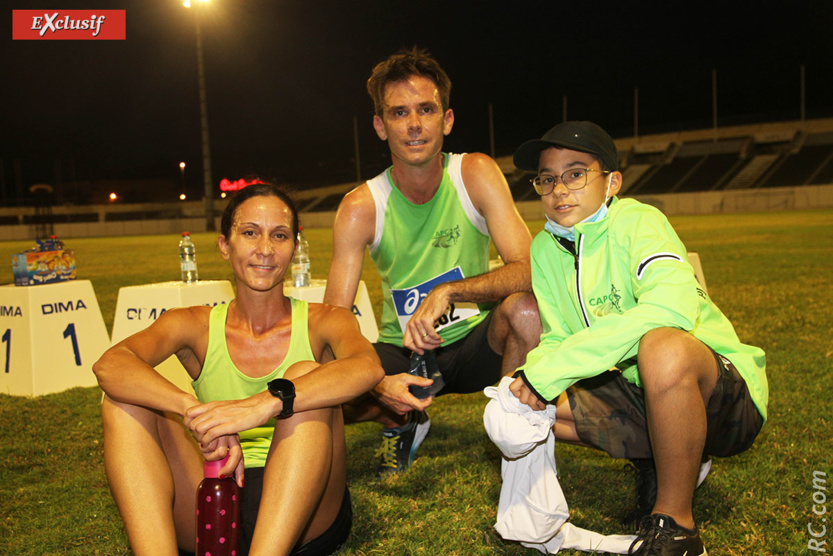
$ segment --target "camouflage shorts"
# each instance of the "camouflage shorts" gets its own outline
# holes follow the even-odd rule
[[[652,458],[652,452],[648,433],[643,390],[625,380],[619,371],[611,371],[595,377],[579,381],[566,391],[575,421],[577,433],[582,442],[606,452],[616,458]],[[745,382],[731,362],[715,353],[720,375],[707,405],[707,437],[703,456],[727,457],[743,452],[751,446],[763,424],[763,419],[752,401]]]

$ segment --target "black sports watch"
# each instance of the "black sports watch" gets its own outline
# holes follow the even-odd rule
[[[286,417],[291,416],[294,412],[295,386],[290,380],[282,378],[278,378],[267,383],[267,388],[271,395],[282,400],[283,406],[281,411],[278,417]]]

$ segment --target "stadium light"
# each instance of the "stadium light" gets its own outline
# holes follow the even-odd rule
[[[201,9],[197,9],[194,18],[196,31],[197,53],[198,77],[200,104],[201,121],[203,168],[204,195],[206,226],[207,231],[215,231],[213,204],[213,189],[212,185],[210,151],[209,132],[207,109],[207,102],[201,28],[200,24],[201,14]],[[191,0],[184,0],[183,5],[187,8],[191,7]],[[199,0],[204,3],[209,0]]]

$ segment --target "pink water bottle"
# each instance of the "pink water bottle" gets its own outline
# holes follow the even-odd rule
[[[204,466],[204,478],[197,489],[197,507],[196,556],[235,556],[239,553],[240,519],[240,509],[241,495],[240,490],[233,477],[219,479],[219,472],[228,459],[228,455],[221,461],[205,461]]]

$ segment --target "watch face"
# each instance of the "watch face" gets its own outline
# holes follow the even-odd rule
[[[280,415],[284,417],[292,415],[295,395],[295,391],[294,384],[289,380],[280,378],[269,382],[267,386],[270,393],[283,401],[283,408]]]
[[[294,385],[290,380],[280,378],[269,382],[267,386],[270,392],[274,395],[283,399],[284,398],[294,395]]]

